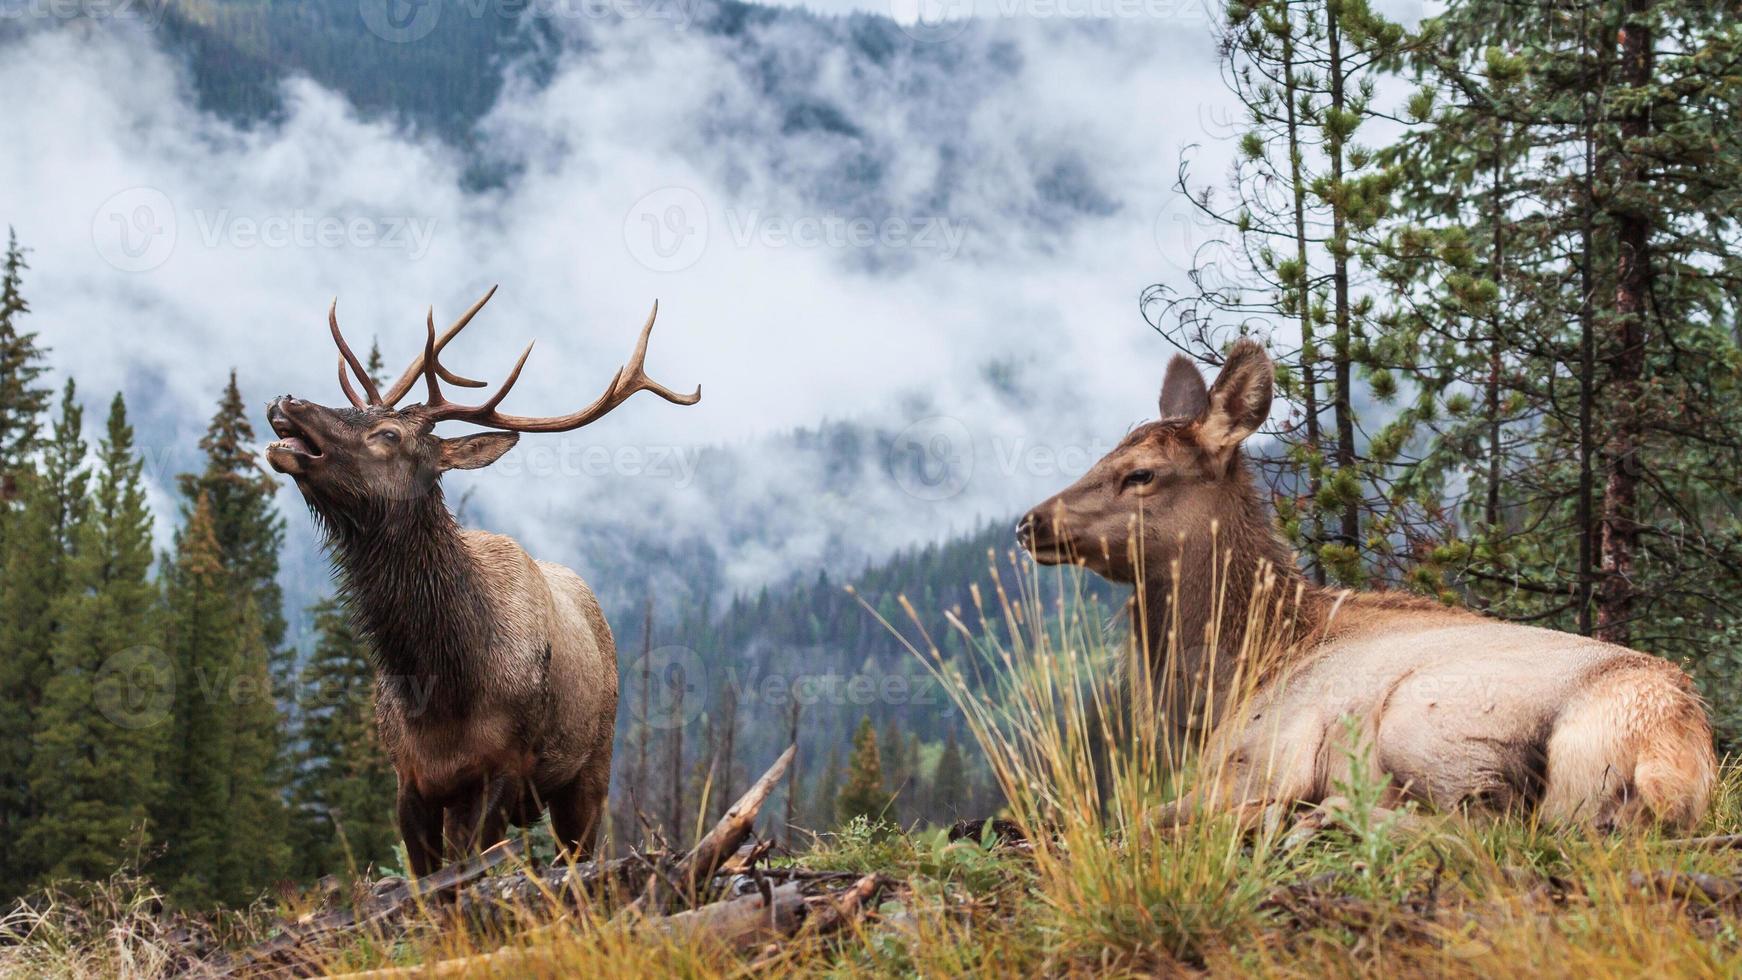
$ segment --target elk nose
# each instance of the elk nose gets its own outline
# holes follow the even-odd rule
[[[1034,512],[1029,512],[1019,519],[1015,526],[1015,536],[1020,544],[1027,544],[1032,539],[1035,521]]]

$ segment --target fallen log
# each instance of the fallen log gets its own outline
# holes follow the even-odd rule
[[[1742,848],[1742,834],[1726,834],[1692,838],[1669,839],[1664,841],[1665,844],[1681,847],[1712,850],[1722,850]]]
[[[1703,904],[1720,905],[1733,902],[1742,897],[1742,881],[1705,873],[1664,871],[1653,872],[1634,871],[1628,876],[1631,887],[1650,890],[1664,897],[1683,902],[1696,900]]]
[[[496,868],[523,857],[524,844],[519,838],[502,842],[466,860],[449,865],[421,880],[401,880],[394,882],[357,908],[345,908],[283,924],[277,936],[248,948],[235,956],[223,953],[207,961],[207,965],[221,972],[245,965],[262,964],[287,957],[299,948],[335,935],[380,927],[401,916],[406,909],[450,893],[483,877]]]
[[[663,910],[673,898],[681,898],[694,905],[701,885],[709,881],[727,860],[736,853],[750,833],[762,807],[785,774],[796,752],[794,744],[729,808],[720,820],[668,874],[649,874],[643,892],[623,911],[628,914],[646,914],[654,910]]]

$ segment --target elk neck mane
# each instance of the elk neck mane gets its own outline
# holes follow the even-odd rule
[[[369,639],[378,674],[392,682],[428,684],[429,710],[437,716],[463,709],[480,678],[476,676],[495,627],[495,613],[481,568],[465,544],[457,521],[447,509],[439,484],[409,500],[368,507],[368,513],[333,514],[314,508],[339,574],[341,592],[360,631]]]

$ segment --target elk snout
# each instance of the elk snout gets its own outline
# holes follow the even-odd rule
[[[307,472],[311,463],[323,457],[322,444],[325,440],[314,431],[317,427],[311,423],[311,415],[323,408],[287,395],[273,400],[268,407],[268,420],[274,432],[279,438],[267,447],[267,458],[272,467],[282,473],[297,476]]]
[[[1064,559],[1060,545],[1060,534],[1064,517],[1062,503],[1055,497],[1032,509],[1017,522],[1015,529],[1018,544],[1037,561],[1043,564],[1056,564]]]

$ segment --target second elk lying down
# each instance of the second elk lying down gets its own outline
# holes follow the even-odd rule
[[[498,392],[479,405],[459,405],[445,398],[440,384],[483,387],[442,367],[437,356],[493,295],[493,288],[438,338],[431,314],[423,351],[386,392],[380,392],[340,334],[335,311],[329,311],[329,327],[340,352],[339,380],[351,407],[334,409],[285,395],[271,403],[268,417],[279,439],[267,449],[270,465],[293,478],[322,528],[346,598],[371,645],[376,671],[376,712],[380,733],[398,777],[397,819],[414,875],[429,875],[443,860],[476,851],[505,837],[507,823],[530,824],[548,807],[557,840],[580,859],[591,854],[608,788],[617,700],[615,642],[592,590],[569,568],[533,559],[510,537],[461,529],[444,504],[439,480],[446,470],[487,467],[514,446],[520,432],[566,432],[596,421],[641,390],[681,405],[695,404],[701,393],[678,394],[649,379],[642,367],[655,316],[649,316],[630,360],[592,404],[569,415],[539,418],[503,414],[497,408],[521,374],[530,345]],[[443,421],[463,421],[499,431],[443,439],[432,432]],[[422,404],[395,407],[421,376],[427,393]],[[365,390],[358,395],[347,370]]]
[[[1133,627],[1145,648],[1168,744],[1203,743],[1200,783],[1165,812],[1165,823],[1232,809],[1253,820],[1271,809],[1322,803],[1360,757],[1369,772],[1388,775],[1391,799],[1414,798],[1443,808],[1471,805],[1500,810],[1534,810],[1550,821],[1583,823],[1602,829],[1656,821],[1683,829],[1698,822],[1708,806],[1716,765],[1708,719],[1686,673],[1660,658],[1586,637],[1499,621],[1404,595],[1326,590],[1308,583],[1272,527],[1240,445],[1268,419],[1274,368],[1258,343],[1242,339],[1230,352],[1212,389],[1182,356],[1170,364],[1160,397],[1160,420],[1138,427],[1074,485],[1036,507],[1018,523],[1018,540],[1041,564],[1078,563],[1113,581],[1139,584]]]

